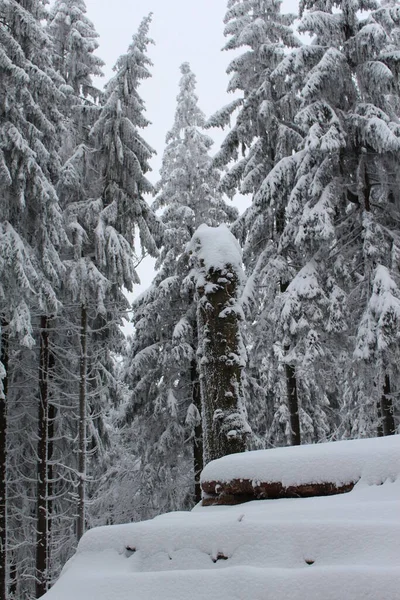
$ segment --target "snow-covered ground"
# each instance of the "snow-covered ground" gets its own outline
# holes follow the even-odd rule
[[[344,469],[353,461],[353,472],[359,472],[360,478],[351,493],[327,497],[255,501],[235,506],[196,507],[192,512],[169,513],[147,522],[100,528],[89,531],[80,542],[77,553],[66,566],[58,582],[45,596],[46,600],[251,600],[400,600],[400,436],[375,440],[331,444],[333,454],[340,456],[340,447],[349,451],[347,461],[341,460]],[[303,448],[280,450],[281,473],[294,462],[296,453],[307,461],[309,472],[313,473],[312,462],[318,463],[318,452],[327,452],[324,444],[307,451]],[[258,472],[251,460],[252,452],[237,458],[240,474],[234,467],[235,457],[224,458],[207,468],[221,469],[225,460],[230,464],[230,477],[250,476],[239,461],[247,461],[255,478],[261,475],[262,459],[257,457]],[[336,461],[325,462],[326,479],[330,468],[338,469]],[[350,453],[348,444],[352,445],[354,453]]]

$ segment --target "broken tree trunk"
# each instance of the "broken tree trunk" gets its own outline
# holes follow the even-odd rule
[[[232,453],[245,451],[248,427],[245,421],[242,406],[242,371],[245,360],[240,328],[242,314],[238,302],[238,294],[242,282],[241,257],[236,240],[225,226],[213,228],[202,225],[195,233],[192,239],[191,248],[198,298],[197,316],[200,354],[200,378],[204,447],[204,463]]]

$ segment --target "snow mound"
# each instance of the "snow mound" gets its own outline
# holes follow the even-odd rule
[[[197,507],[191,512],[170,513],[145,522],[98,528],[87,532],[80,542],[75,556],[67,563],[59,580],[45,596],[45,600],[201,600],[208,598],[220,600],[398,600],[400,585],[400,479],[387,474],[396,473],[393,465],[398,459],[399,436],[397,438],[338,443],[318,446],[328,458],[330,448],[341,464],[348,449],[348,463],[355,463],[345,472],[352,476],[361,473],[360,480],[350,493],[335,496],[299,499],[262,500],[236,506]],[[291,449],[287,456],[307,457],[309,473],[318,453],[301,447]],[[240,467],[240,461],[255,459],[253,475],[258,475],[258,453],[249,453],[241,458],[228,457]],[[223,475],[223,459],[206,468],[221,469],[217,472]],[[336,463],[325,458],[330,469]],[[226,476],[238,476],[232,469]],[[368,485],[373,481],[381,483],[386,479],[382,485]],[[281,468],[286,469],[286,459],[281,462]]]
[[[370,485],[378,485],[389,479],[393,481],[400,475],[400,435],[379,438],[354,440],[262,450],[227,456],[209,463],[202,472],[201,482],[217,481],[225,483],[235,479],[244,479],[256,482],[280,482],[286,487],[314,483],[333,483],[338,487],[361,480]]]
[[[196,254],[203,263],[206,272],[211,269],[224,271],[228,265],[237,272],[241,272],[242,268],[242,254],[240,246],[236,239],[225,224],[222,224],[217,227],[210,227],[205,224],[201,224],[194,234],[188,248],[188,250]]]

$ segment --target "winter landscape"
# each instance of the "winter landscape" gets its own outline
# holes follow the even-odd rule
[[[92,0],[0,0],[0,600],[170,600],[215,598],[219,600],[398,600],[400,591],[400,4],[395,0],[306,0],[286,6],[277,0],[215,0],[226,13],[219,25],[224,37],[226,101],[205,115],[193,67],[184,56],[173,68],[176,88],[165,141],[154,149],[146,132],[163,128],[147,110],[146,85],[153,75],[153,27],[158,5],[136,0],[144,15],[135,22],[112,72],[101,57],[102,42],[91,17]],[[174,0],[170,8],[177,23],[182,3]],[[165,90],[154,77],[160,108]],[[156,153],[162,168],[152,172]],[[207,96],[214,96],[211,77]]]

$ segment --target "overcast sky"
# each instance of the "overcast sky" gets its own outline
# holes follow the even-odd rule
[[[144,137],[158,153],[152,162],[153,173],[149,176],[153,182],[157,181],[164,145],[165,136],[173,122],[180,75],[179,66],[185,61],[189,62],[196,77],[200,108],[209,116],[233,99],[226,92],[229,79],[225,71],[234,54],[220,51],[225,44],[223,19],[226,12],[227,0],[86,0],[87,16],[92,20],[99,35],[100,46],[97,53],[106,63],[104,71],[107,80],[112,73],[112,68],[120,55],[126,51],[143,17],[153,11],[153,18],[150,33],[156,44],[149,48],[149,55],[153,61],[152,78],[142,84],[140,93],[146,104],[146,115],[153,124],[142,133]],[[151,261],[146,259],[138,269],[143,284],[135,289],[135,295],[150,284],[154,274]],[[214,152],[225,135],[216,131],[211,134],[216,140]],[[285,9],[296,11],[297,4],[295,0],[286,0]],[[245,204],[242,200],[238,209],[243,209]]]

